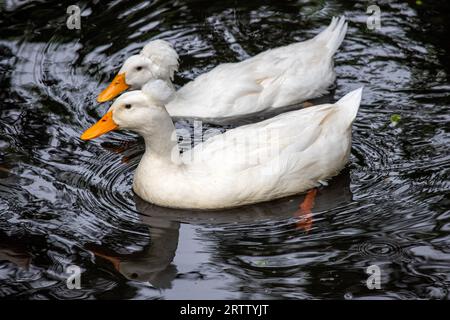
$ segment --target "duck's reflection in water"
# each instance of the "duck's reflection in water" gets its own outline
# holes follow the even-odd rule
[[[94,244],[89,244],[84,247],[96,255],[111,262],[115,269],[128,279],[141,282],[148,282],[156,288],[165,289],[171,287],[171,283],[177,273],[176,267],[172,264],[178,244],[180,224],[179,222],[157,217],[145,216],[145,224],[149,225],[150,243],[142,251],[129,254],[119,254],[105,247]]]
[[[31,263],[31,256],[25,243],[22,243],[21,239],[13,238],[15,237],[10,237],[0,232],[0,261],[8,261],[24,269],[28,269]]]
[[[180,224],[185,223],[193,225],[208,225],[234,223],[253,224],[264,221],[288,219],[296,220],[298,232],[306,233],[314,227],[313,215],[306,213],[307,217],[303,215],[301,206],[311,194],[306,195],[300,195],[269,202],[226,210],[200,211],[173,209],[160,207],[147,202],[135,196],[136,209],[141,213],[140,220],[149,227],[150,243],[144,250],[130,254],[118,254],[104,246],[91,244],[85,247],[97,257],[108,260],[118,272],[130,280],[150,283],[153,287],[161,289],[170,288],[173,280],[177,274],[176,266],[172,264],[177,248],[180,235]],[[324,211],[334,208],[338,205],[352,201],[352,196],[350,190],[350,172],[346,170],[332,180],[328,186],[317,190],[314,201],[315,205],[312,211]]]

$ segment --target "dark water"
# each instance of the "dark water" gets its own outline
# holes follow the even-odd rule
[[[161,1],[78,2],[82,9],[81,30],[67,30],[65,9],[73,2],[49,1],[10,1],[1,1],[0,32],[0,297],[25,299],[80,298],[100,299],[205,298],[337,298],[448,299],[450,278],[449,115],[450,98],[449,5],[444,1],[401,2],[381,1],[381,30],[368,30],[366,25],[368,1],[329,1],[223,1],[213,5],[208,1],[177,1],[172,4]],[[362,105],[354,125],[352,156],[347,169],[319,192],[311,217],[297,217],[296,212],[304,197],[299,196],[227,212],[204,213],[163,209],[137,200],[131,191],[132,175],[143,152],[143,141],[133,134],[120,131],[87,143],[78,138],[80,133],[104,113],[108,105],[97,105],[95,97],[117,71],[126,57],[137,52],[149,39],[162,38],[172,42],[181,56],[181,69],[175,83],[181,85],[220,63],[241,60],[267,49],[310,38],[330,22],[331,16],[346,13],[350,22],[347,36],[336,58],[337,81],[335,92],[324,99],[332,101],[363,84],[365,88]],[[66,287],[67,267],[77,264],[82,270],[80,291]],[[381,269],[381,289],[368,290],[366,268],[375,264]],[[193,130],[191,122],[179,121],[176,126]],[[395,127],[390,120],[394,114],[402,117]]]

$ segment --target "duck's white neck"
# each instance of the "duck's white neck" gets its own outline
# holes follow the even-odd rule
[[[162,100],[167,102],[173,99],[177,94],[175,87],[170,79],[166,77],[162,77],[157,79],[152,79],[142,86],[141,91],[151,96],[158,96]]]
[[[144,158],[150,158],[165,162],[169,164],[170,163],[177,165],[181,164],[179,148],[178,145],[176,131],[175,127],[170,116],[164,107],[160,107],[158,110],[153,111],[152,120],[149,125],[135,130],[145,139],[145,151]]]

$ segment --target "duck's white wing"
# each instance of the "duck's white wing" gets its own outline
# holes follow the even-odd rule
[[[192,116],[210,118],[229,117],[258,112],[272,108],[283,107],[322,95],[327,92],[328,87],[334,82],[335,76],[332,57],[342,41],[346,31],[347,25],[344,18],[334,19],[328,28],[311,40],[266,51],[254,57],[239,63],[231,63],[219,65],[209,72],[201,75],[178,91],[176,98],[167,105],[167,109],[172,116],[188,117]]]
[[[259,75],[256,69],[251,67],[247,64],[240,64],[229,63],[227,64],[221,64],[209,72],[201,75],[181,88],[177,93],[175,99],[170,102],[167,106],[168,112],[173,116],[191,116],[211,118],[233,116],[240,113],[244,114],[252,112],[264,87],[260,82],[266,75]],[[243,103],[245,99],[248,103]]]
[[[316,108],[312,108],[285,113],[273,118],[258,123],[236,128],[219,135],[210,138],[205,142],[198,145],[190,151],[183,154],[183,159],[194,164],[199,168],[207,167],[211,170],[227,171],[235,173],[254,167],[262,166],[276,159],[282,158],[294,153],[298,156],[313,145],[322,133],[321,123],[334,111],[333,105],[323,105]]]

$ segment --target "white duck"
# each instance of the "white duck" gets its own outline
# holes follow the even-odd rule
[[[269,50],[241,62],[221,64],[210,71],[201,75],[178,90],[171,101],[166,104],[166,109],[172,117],[180,117],[211,119],[235,117],[288,106],[324,95],[334,82],[336,77],[333,64],[333,57],[345,36],[347,28],[345,17],[332,19],[330,25],[313,39]],[[140,53],[128,58],[113,81],[97,98],[100,103],[112,99],[126,89],[140,89],[151,80],[158,79],[164,80],[172,86],[174,72],[178,70],[178,55],[170,44],[162,40],[156,40],[147,44]]]
[[[166,86],[162,80],[157,80],[144,88],[148,95],[141,91],[134,91],[123,94],[114,102],[104,117],[82,134],[81,139],[86,140],[92,139],[114,129],[128,129],[136,132],[144,137],[146,150],[134,175],[133,189],[144,200],[162,206],[179,208],[212,209],[226,208],[271,200],[303,192],[318,185],[319,183],[337,174],[344,166],[348,160],[351,147],[351,127],[360,103],[362,88],[352,91],[334,104],[325,104],[285,113],[258,123],[242,126],[210,138],[187,152],[180,154],[173,122],[162,101],[167,99],[169,95],[154,97],[165,91]]]

